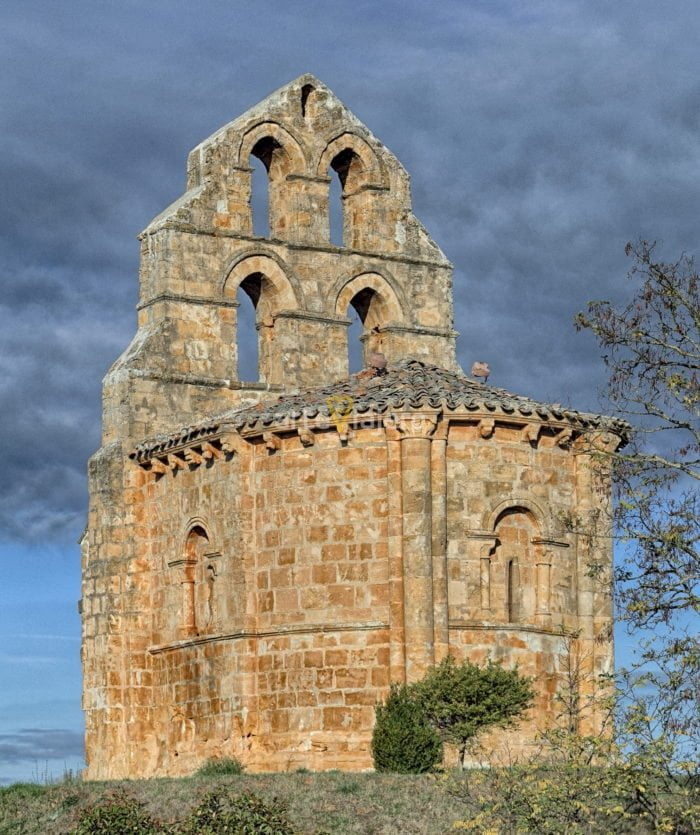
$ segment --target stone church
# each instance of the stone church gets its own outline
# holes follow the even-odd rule
[[[560,523],[562,516],[585,518],[608,501],[609,488],[591,466],[597,448],[615,448],[624,438],[624,425],[609,419],[534,401],[465,376],[456,359],[451,264],[412,212],[409,176],[398,160],[317,78],[304,74],[216,132],[188,154],[186,191],[142,232],[137,334],[103,380],[103,445],[89,462],[90,506],[82,547],[83,705],[86,715],[87,778],[96,779],[191,774],[206,758],[236,756],[251,770],[369,769],[374,707],[392,682],[415,681],[447,654],[480,661],[490,657],[534,677],[538,698],[528,721],[505,736],[522,746],[555,714],[557,689],[577,665],[576,687],[582,700],[612,662],[610,588],[591,577],[589,564],[611,565],[611,541],[568,532]],[[255,306],[260,379],[241,380],[236,320],[243,303]],[[262,162],[268,177],[269,235],[253,235],[251,189],[253,158]],[[365,370],[348,374],[349,313],[361,320]],[[330,243],[329,195],[336,176],[342,190],[343,245]],[[582,720],[595,729],[596,717],[590,710]]]

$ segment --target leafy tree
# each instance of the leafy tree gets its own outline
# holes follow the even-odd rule
[[[372,740],[372,754],[376,770],[382,772],[409,773],[423,773],[431,770],[442,758],[442,744],[438,735],[428,723],[421,706],[416,697],[414,686],[392,684],[386,703],[376,707],[376,720]]]
[[[467,661],[459,665],[451,657],[447,657],[438,665],[432,668],[422,680],[414,685],[417,697],[428,721],[436,729],[443,741],[455,744],[458,748],[462,766],[468,744],[483,730],[492,727],[505,727],[511,725],[531,703],[534,695],[530,679],[520,675],[516,669],[508,670],[490,661],[483,667]]]
[[[590,330],[598,339],[609,374],[607,394],[613,410],[633,424],[630,445],[615,452],[601,453],[601,465],[611,469],[616,497],[613,520],[615,533],[626,543],[614,572],[619,613],[631,629],[650,628],[648,639],[639,641],[639,653],[631,670],[622,671],[619,677],[618,741],[628,755],[655,771],[664,786],[680,779],[686,787],[700,785],[700,642],[696,628],[700,602],[700,351],[700,279],[692,258],[684,255],[672,263],[657,259],[654,245],[641,240],[624,251],[634,260],[628,276],[636,285],[630,302],[620,309],[603,300],[589,303],[587,312],[577,314],[577,328]]]
[[[608,301],[594,301],[576,319],[577,328],[591,330],[600,344],[609,374],[607,393],[613,409],[634,424],[630,445],[609,455],[617,497],[614,522],[619,535],[629,543],[625,559],[616,568],[617,593],[622,613],[634,626],[646,627],[671,623],[679,612],[697,611],[700,603],[700,501],[698,495],[700,469],[700,280],[692,258],[683,255],[673,263],[656,260],[653,245],[643,241],[626,247],[626,253],[634,262],[628,277],[637,284],[631,302],[619,310]]]

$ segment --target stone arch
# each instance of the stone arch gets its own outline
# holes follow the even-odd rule
[[[364,138],[353,132],[346,130],[328,141],[319,158],[316,168],[316,176],[326,177],[328,169],[332,167],[340,177],[344,193],[351,193],[363,187],[388,188],[386,171],[382,161],[375,150]]]
[[[490,525],[495,537],[495,543],[492,553],[492,587],[491,596],[495,603],[494,607],[498,618],[509,623],[532,623],[536,621],[538,586],[538,564],[536,538],[542,533],[542,510],[530,500],[520,500],[515,498],[501,503],[491,514]]]
[[[210,547],[210,539],[206,528],[202,523],[200,519],[188,525],[181,553],[182,557],[171,566],[176,569],[177,575],[173,580],[180,583],[180,603],[178,617],[178,637],[183,638],[193,637],[199,634],[202,627],[202,621],[199,603],[200,590],[198,589],[205,551]]]
[[[211,526],[205,519],[199,516],[194,516],[189,518],[185,525],[184,525],[180,536],[179,553],[184,553],[185,551],[190,533],[196,528],[202,529],[206,535],[207,540],[211,543],[212,539],[210,533]]]
[[[282,259],[274,253],[256,249],[240,253],[227,265],[221,287],[222,296],[231,298],[235,297],[237,289],[246,278],[254,274],[264,275],[266,296],[263,302],[266,315],[273,315],[282,310],[302,308],[302,296],[299,281]]]
[[[500,502],[485,514],[484,520],[483,529],[489,531],[494,531],[497,524],[502,516],[508,511],[515,511],[519,510],[527,512],[535,524],[541,536],[548,527],[547,522],[547,516],[541,506],[530,498],[513,497]]]
[[[247,169],[253,156],[264,165],[266,177],[262,171],[255,172],[255,165],[250,172],[250,193],[249,198],[250,226],[256,234],[266,238],[276,238],[283,239],[294,230],[293,211],[294,198],[289,195],[288,180],[291,175],[305,175],[308,169],[307,160],[301,144],[289,131],[275,122],[268,121],[259,123],[247,131],[241,141],[238,154],[238,166]],[[266,217],[260,218],[255,209],[263,215],[266,210]]]
[[[228,268],[222,287],[222,296],[235,298],[239,288],[248,296],[255,310],[255,325],[257,332],[257,364],[259,381],[270,383],[282,382],[284,375],[281,365],[280,349],[276,340],[275,325],[277,315],[283,311],[300,309],[300,289],[297,281],[279,258],[266,253],[249,253],[239,255]],[[242,348],[237,331],[236,333],[238,348]],[[240,378],[237,366],[235,371],[236,379]]]
[[[307,171],[307,161],[302,144],[293,134],[290,130],[273,121],[263,121],[249,128],[242,137],[239,145],[236,164],[242,167],[246,167],[251,154],[258,156],[265,165],[271,177],[285,176],[290,173],[303,174]]]
[[[332,295],[335,299],[334,313],[338,316],[345,316],[349,306],[356,297],[364,291],[368,290],[376,295],[378,302],[373,312],[376,316],[381,317],[381,321],[373,321],[374,315],[366,324],[367,328],[394,323],[404,323],[406,319],[407,302],[401,288],[393,278],[387,274],[372,270],[357,274],[349,278],[343,277],[334,287]]]
[[[405,319],[405,300],[399,297],[399,292],[386,277],[376,272],[368,271],[345,280],[334,289],[335,301],[335,314],[339,317],[346,317],[351,306],[357,314],[360,321],[352,323],[347,333],[347,351],[349,370],[358,370],[365,365],[370,352],[385,352],[385,330],[389,325],[403,323]]]
[[[184,532],[180,539],[180,552],[181,558],[170,563],[170,567],[176,572],[171,581],[180,584],[180,596],[178,632],[180,638],[192,637],[210,632],[215,623],[215,596],[214,585],[217,574],[216,562],[220,554],[214,543],[211,525],[200,517],[192,517],[184,527]]]

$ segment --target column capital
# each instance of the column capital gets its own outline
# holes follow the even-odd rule
[[[385,425],[396,430],[401,440],[412,439],[430,439],[435,432],[441,412],[439,409],[417,410],[394,412],[385,419]]]

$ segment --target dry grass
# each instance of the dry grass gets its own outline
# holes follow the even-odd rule
[[[428,775],[411,776],[329,772],[209,777],[92,783],[70,781],[43,787],[18,785],[0,790],[0,835],[63,835],[75,828],[80,810],[92,805],[116,786],[123,786],[130,795],[145,803],[149,812],[161,821],[168,822],[184,818],[207,792],[218,786],[227,786],[235,793],[252,792],[266,799],[278,798],[287,806],[291,820],[301,833],[384,835],[422,835],[451,832],[453,822],[460,818],[460,805],[440,788],[435,778]]]

